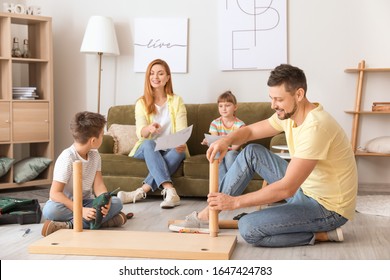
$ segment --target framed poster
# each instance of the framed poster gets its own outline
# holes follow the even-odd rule
[[[219,0],[219,37],[220,69],[224,71],[245,70],[255,70],[272,69],[282,63],[287,63],[287,32],[286,9],[286,0]]]
[[[169,65],[172,73],[187,73],[187,60],[188,38],[188,18],[136,18],[135,21],[134,57],[134,72],[145,72],[148,65],[152,60],[159,58],[165,60]]]

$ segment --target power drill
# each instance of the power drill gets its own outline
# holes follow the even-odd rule
[[[100,228],[103,217],[102,213],[101,212],[101,207],[102,207],[108,204],[110,200],[112,195],[116,193],[120,188],[118,188],[110,192],[106,192],[101,194],[93,200],[92,205],[92,206],[96,211],[96,218],[90,222],[90,228],[91,230]]]

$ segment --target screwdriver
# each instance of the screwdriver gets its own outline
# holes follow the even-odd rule
[[[22,237],[24,237],[31,231],[29,227],[28,229],[26,229]]]

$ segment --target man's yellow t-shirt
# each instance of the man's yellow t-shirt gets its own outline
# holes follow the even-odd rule
[[[277,117],[276,113],[268,119],[272,127],[280,131],[285,131],[287,143],[291,157],[296,158],[318,160],[317,164],[312,172],[300,187],[306,195],[313,198],[328,210],[334,211],[348,219],[353,218],[355,210],[358,180],[355,158],[349,141],[343,129],[330,114],[323,110],[323,106],[319,105],[309,113],[304,121],[300,126],[296,126],[292,119],[281,120]]]

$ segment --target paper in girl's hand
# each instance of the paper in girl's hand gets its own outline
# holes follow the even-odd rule
[[[206,139],[208,146],[209,146],[214,142],[217,140],[218,140],[224,136],[221,136],[207,134],[205,133],[204,135]]]

